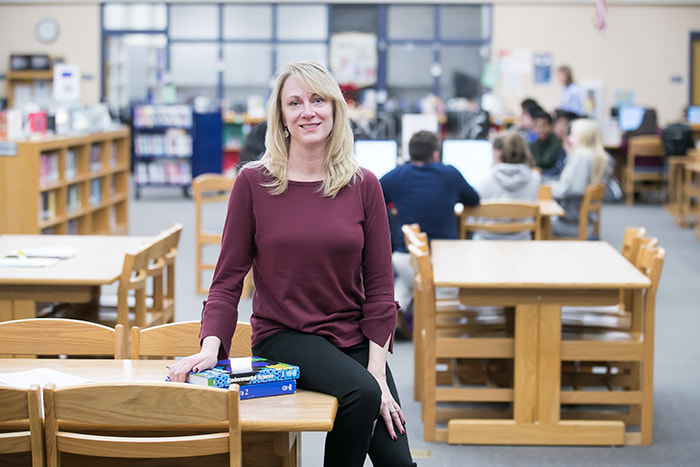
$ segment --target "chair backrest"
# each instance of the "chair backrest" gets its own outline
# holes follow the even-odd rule
[[[542,239],[539,207],[538,203],[515,200],[487,200],[476,206],[464,208],[460,225],[460,238],[466,239],[468,232],[481,231],[504,234],[508,233],[531,232],[535,240]]]
[[[663,166],[665,153],[663,142],[661,137],[657,135],[645,135],[641,136],[630,137],[629,142],[627,158],[627,169],[633,171],[637,167],[656,167]]]
[[[656,294],[658,287],[665,257],[665,249],[660,247],[648,245],[641,248],[638,263],[638,267],[649,279],[652,285],[645,291],[645,306],[654,306]]]
[[[175,269],[175,262],[180,236],[183,228],[182,224],[176,223],[171,227],[157,235],[149,247],[147,255],[148,259],[147,274],[151,281],[152,301],[148,311],[151,315],[151,320],[157,323],[165,323],[174,321]],[[146,316],[136,314],[134,324],[143,326],[147,323]]]
[[[167,357],[172,358],[190,355],[199,352],[200,348],[199,332],[201,323],[197,321],[184,321],[165,324],[144,329],[135,326],[131,328],[131,340],[130,355],[131,359],[138,359],[142,357]],[[249,323],[238,322],[232,339],[230,357],[238,357],[251,356],[251,336],[252,330]]]
[[[165,262],[166,278],[164,294],[165,298],[174,299],[175,283],[175,261],[177,254],[179,242],[183,227],[182,223],[176,223],[168,229],[160,233],[158,237],[162,238],[162,242],[164,253],[163,258]]]
[[[120,325],[112,328],[96,323],[72,319],[52,318],[33,318],[0,322],[0,355],[14,355],[21,354],[59,356],[57,355],[80,356],[112,356],[117,359],[124,359],[124,327]]]
[[[204,204],[222,203],[228,200],[235,178],[219,174],[208,173],[197,176],[192,183],[192,190],[195,207],[195,286],[198,294],[206,294],[209,289],[203,286],[202,275],[204,270],[213,270],[215,265],[203,260],[203,245],[219,245],[221,241],[221,229],[213,232],[204,228]],[[223,225],[223,217],[219,220]]]
[[[239,386],[233,384],[228,390],[205,387],[182,383],[103,383],[57,388],[51,383],[44,388],[47,466],[56,466],[61,452],[96,457],[163,459],[202,456],[229,453],[231,466],[241,466],[241,434],[239,410]],[[129,436],[113,436],[120,431],[129,431]],[[173,432],[172,436],[163,436],[158,432]]]
[[[37,384],[33,384],[28,390],[8,387],[0,387],[0,454],[8,454],[31,453],[31,466],[36,467],[44,466],[44,454],[43,429],[39,406],[39,393],[40,389]]]
[[[434,286],[432,265],[431,265],[429,253],[410,243],[407,247],[409,252],[411,264],[415,272],[414,277],[415,306],[419,306],[422,312],[424,312],[426,317],[434,315],[435,309],[435,290]]]
[[[635,251],[635,245],[639,245],[638,239],[644,237],[646,233],[646,229],[643,227],[626,227],[621,250],[621,254],[629,261],[633,263],[636,258],[637,251]]]
[[[204,232],[203,223],[203,204],[210,203],[219,203],[227,201],[231,192],[235,178],[221,174],[207,173],[197,176],[192,183],[192,189],[193,199],[195,203],[195,215],[196,219],[195,230],[196,234],[199,235]]]
[[[427,252],[429,247],[428,244],[427,234],[420,231],[420,227],[419,224],[406,224],[401,227],[404,237],[406,248],[410,244],[414,244],[422,250]]]
[[[588,228],[589,220],[593,219],[593,233],[596,239],[600,238],[600,225],[601,211],[605,189],[605,184],[601,183],[587,186],[581,203],[581,207],[579,213],[579,240],[588,240]]]
[[[129,324],[129,292],[134,290],[134,306],[133,308],[134,316],[139,318],[135,322],[146,317],[146,287],[149,274],[149,266],[151,258],[151,248],[153,243],[141,245],[137,250],[125,254],[123,267],[119,279],[119,283],[117,291],[117,323],[128,328]]]

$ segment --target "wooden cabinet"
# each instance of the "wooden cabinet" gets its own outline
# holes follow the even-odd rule
[[[17,85],[28,85],[33,88],[35,80],[49,81],[53,81],[53,70],[25,70],[21,71],[8,71],[5,76],[7,92],[8,108],[12,108],[16,105],[15,98],[15,89]]]
[[[128,216],[130,161],[130,130],[124,127],[115,131],[91,134],[77,137],[55,137],[36,142],[30,141],[17,142],[16,155],[0,157],[0,234],[128,234]]]

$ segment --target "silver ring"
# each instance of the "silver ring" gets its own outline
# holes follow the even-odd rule
[[[397,411],[397,409],[392,409],[394,410],[390,410],[390,413],[396,413]]]

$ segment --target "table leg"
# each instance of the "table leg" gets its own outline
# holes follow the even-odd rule
[[[539,355],[538,384],[538,420],[543,424],[557,425],[560,420],[561,365],[561,307],[554,305],[542,305],[539,311]]]
[[[265,433],[267,432],[244,432],[242,435],[243,467],[295,467],[300,464],[301,448],[301,436],[295,432]]]
[[[514,376],[514,419],[516,423],[534,423],[536,418],[537,400],[538,359],[539,331],[538,327],[539,311],[537,305],[524,305],[516,307],[515,323]]]
[[[552,224],[551,220],[551,216],[541,216],[541,228],[542,240],[552,240],[553,238]]]

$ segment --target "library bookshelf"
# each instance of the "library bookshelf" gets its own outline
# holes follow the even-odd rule
[[[53,137],[38,141],[17,141],[16,155],[0,157],[0,234],[128,234],[128,218],[130,159],[130,131],[126,126],[117,130],[74,137]]]

